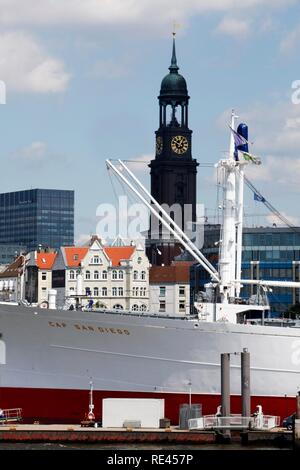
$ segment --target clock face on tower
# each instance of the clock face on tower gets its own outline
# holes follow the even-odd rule
[[[163,142],[162,137],[158,136],[156,139],[156,152],[159,156],[162,152],[163,148]]]
[[[180,135],[173,137],[171,141],[171,147],[173,152],[179,155],[181,155],[185,153],[187,151],[188,147],[188,140],[183,136]]]

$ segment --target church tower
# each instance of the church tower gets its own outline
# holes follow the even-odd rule
[[[170,207],[177,203],[181,208],[181,217],[174,220],[186,231],[186,223],[196,222],[196,178],[198,162],[192,158],[192,131],[188,126],[188,114],[189,98],[186,81],[183,76],[178,73],[179,68],[177,62],[175,44],[175,38],[173,38],[173,46],[171,62],[168,73],[162,80],[159,98],[159,127],[156,133],[156,151],[155,158],[150,162],[151,176],[151,193],[160,204],[165,204]],[[175,257],[181,253],[180,246],[171,236],[167,241],[162,235],[160,226],[160,231],[153,235],[153,229],[148,241],[148,256],[152,264],[170,264]]]

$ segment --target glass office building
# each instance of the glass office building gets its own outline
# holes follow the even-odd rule
[[[300,228],[295,229],[276,227],[258,227],[256,228],[244,228],[243,235],[242,270],[242,278],[247,279],[280,280],[300,281]],[[292,305],[300,302],[300,289],[295,289],[274,287],[268,294],[271,310],[271,315],[275,317],[280,316]],[[220,238],[220,226],[214,225],[206,225],[205,230],[203,253],[214,265],[217,265],[219,250],[217,243]],[[203,289],[204,284],[209,281],[209,277],[202,267],[195,265],[191,268],[191,290],[192,300],[194,299],[197,292]],[[248,297],[256,293],[256,286],[244,286],[241,293],[242,297]]]
[[[72,245],[74,242],[74,191],[66,190],[31,189],[27,190],[0,194],[0,244],[5,244],[9,245],[18,244],[24,246],[29,250],[33,250],[37,249],[39,245],[55,248],[62,246]]]
[[[5,244],[0,244],[0,266],[12,263],[14,260],[18,255],[27,251],[27,248],[21,245],[17,244],[11,244],[13,245]]]

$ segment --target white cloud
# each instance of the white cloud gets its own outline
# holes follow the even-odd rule
[[[66,71],[63,62],[48,55],[34,37],[26,32],[6,32],[0,33],[0,77],[6,84],[8,90],[31,92],[38,93],[61,92],[65,90],[68,84],[70,77]]]
[[[262,166],[248,165],[246,168],[246,174],[251,180],[264,182],[273,186],[276,182],[276,188],[282,190],[298,193],[300,188],[300,105],[294,105],[287,96],[285,101],[281,98],[268,103],[254,103],[249,110],[239,114],[238,122],[246,122],[249,127],[249,141],[254,143],[250,148],[250,152],[258,156],[262,159]],[[219,128],[223,130],[227,128],[231,110],[226,110],[218,119],[217,124]]]
[[[250,30],[250,21],[239,19],[241,18],[229,17],[224,17],[218,25],[216,29],[216,32],[225,34],[230,36],[237,37],[246,37]]]
[[[258,167],[250,165],[247,167],[246,172],[250,179],[263,182],[276,183],[277,189],[279,184],[280,185],[284,186],[290,190],[300,192],[300,187],[299,183],[300,179],[300,157],[289,157],[289,158],[282,156],[268,156],[263,159],[263,164]]]
[[[11,157],[14,160],[18,160],[25,163],[33,164],[37,164],[39,165],[46,160],[47,146],[45,142],[36,141],[14,153]]]
[[[0,22],[4,25],[18,25],[73,24],[101,25],[140,24],[171,24],[175,20],[179,21],[188,19],[198,13],[203,13],[212,11],[229,13],[243,10],[268,9],[268,13],[272,8],[285,7],[296,2],[296,0],[244,0],[240,3],[235,0],[120,0],[35,0],[28,0],[20,2],[20,0],[0,0],[0,9],[1,13]]]
[[[276,216],[272,214],[269,215],[265,217],[268,224],[276,225],[277,226],[282,226],[286,227],[286,224],[282,221]],[[289,222],[295,226],[299,226],[300,221],[299,217],[291,216],[293,215],[288,215],[284,212],[281,212],[281,213]]]
[[[285,54],[291,53],[295,50],[299,43],[300,37],[300,25],[298,25],[294,30],[289,32],[282,40],[280,44],[280,51]]]
[[[153,154],[141,154],[133,159],[131,162],[127,163],[126,164],[132,172],[136,174],[138,173],[147,174],[149,170],[147,166],[155,157],[155,155]]]

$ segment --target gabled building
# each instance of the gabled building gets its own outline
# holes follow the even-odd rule
[[[0,300],[5,301],[9,301],[18,302],[24,300],[25,296],[24,287],[24,282],[26,271],[27,257],[24,255],[20,255],[9,265],[2,271],[0,273]]]
[[[80,300],[83,305],[92,304],[99,308],[124,310],[147,311],[149,307],[149,262],[142,245],[135,246],[132,242],[131,245],[106,246],[99,237],[93,236],[86,247],[63,247],[61,250],[66,269],[65,280],[65,292],[68,299]]]

